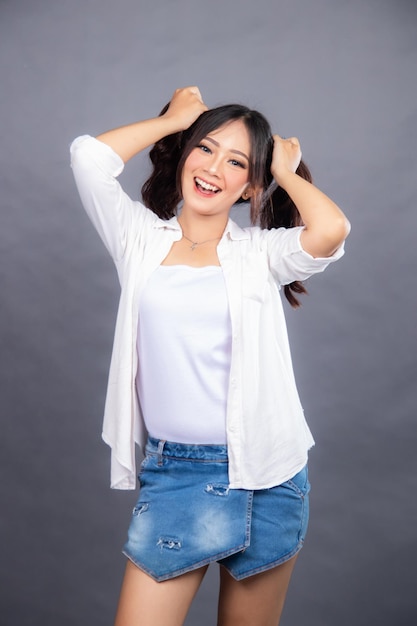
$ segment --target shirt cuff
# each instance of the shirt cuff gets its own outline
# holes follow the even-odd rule
[[[76,138],[72,143],[70,147],[70,151],[73,165],[79,152],[88,156],[93,161],[103,170],[115,177],[118,177],[124,169],[124,163],[120,156],[108,145],[92,136],[88,135],[83,135]]]
[[[339,248],[330,256],[326,257],[315,257],[303,249],[301,242],[301,234],[305,228],[301,228],[297,234],[299,252],[301,252],[310,263],[317,263],[317,265],[323,264],[326,266],[330,263],[339,260],[343,256],[345,252],[344,247],[345,242],[343,241]]]

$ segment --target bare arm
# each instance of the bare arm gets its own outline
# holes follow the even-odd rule
[[[295,172],[301,159],[301,151],[299,142],[296,138],[284,139],[275,134],[274,138],[275,142],[271,170],[275,180],[288,194],[295,204],[305,225],[305,229],[301,235],[301,244],[304,250],[314,257],[329,257],[339,248],[350,232],[350,224],[343,212],[333,201],[316,187],[296,174]]]
[[[166,113],[159,117],[141,121],[114,129],[99,135],[97,139],[109,145],[122,159],[125,163],[139,152],[166,136],[183,130],[189,127],[207,108],[202,99],[199,89],[195,87],[186,87],[175,91],[168,109]]]

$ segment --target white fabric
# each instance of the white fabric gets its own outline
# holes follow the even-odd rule
[[[150,276],[142,292],[139,307],[138,353],[139,357],[137,384],[140,405],[147,430],[155,438],[185,443],[226,444],[226,405],[231,355],[231,328],[225,284],[221,267],[211,266],[201,268],[177,266],[159,266]]]
[[[343,246],[330,258],[314,258],[303,250],[300,243],[301,228],[263,230],[257,227],[243,228],[229,220],[217,250],[225,279],[232,327],[232,354],[226,415],[230,488],[261,489],[280,484],[298,472],[307,461],[307,452],[314,442],[305,420],[294,379],[283,309],[277,286],[306,278],[325,269],[329,263],[343,256]],[[137,201],[131,201],[116,179],[123,169],[123,161],[110,147],[91,137],[83,136],[74,141],[71,148],[73,170],[83,205],[115,262],[121,286],[121,291],[109,377],[102,436],[112,449],[111,487],[134,490],[136,479],[134,441],[143,447],[146,439],[146,431],[139,407],[135,387],[137,360],[136,340],[139,300],[146,281],[167,255],[173,243],[183,237],[176,216],[165,222]]]

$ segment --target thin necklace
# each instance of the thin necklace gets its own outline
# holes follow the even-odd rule
[[[184,238],[192,244],[190,247],[191,250],[194,251],[196,247],[212,241],[217,241],[221,239],[221,236],[216,238],[211,239],[199,242],[196,242],[189,238],[183,233],[183,238]]]

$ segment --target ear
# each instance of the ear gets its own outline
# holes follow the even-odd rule
[[[256,188],[252,187],[248,182],[248,184],[245,190],[242,194],[241,198],[245,201],[249,200],[249,199],[255,195],[260,191],[262,191],[258,188]]]
[[[246,188],[242,194],[242,198],[245,202],[246,201],[253,195],[253,191],[254,191],[251,185],[249,183]]]

